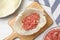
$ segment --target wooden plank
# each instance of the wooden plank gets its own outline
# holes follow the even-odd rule
[[[26,36],[18,35],[18,37],[22,40],[33,40],[39,35],[43,32],[49,27],[53,24],[53,22],[49,15],[47,14],[41,6],[42,5],[40,5],[36,2],[33,3],[29,6],[26,8],[36,8],[44,12],[45,15],[47,20],[47,24],[36,33],[32,35],[28,36]],[[14,18],[9,21],[9,25],[12,27],[14,23],[16,18],[17,17]],[[11,37],[13,37],[17,34],[13,34],[15,35]],[[14,28],[12,28],[12,29],[13,29]]]

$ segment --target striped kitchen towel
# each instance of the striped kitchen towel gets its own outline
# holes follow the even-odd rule
[[[60,0],[34,0],[37,2],[43,5],[47,6],[51,9],[51,13],[57,25],[58,24],[59,26],[60,22]],[[47,10],[47,9],[46,8],[46,10]]]

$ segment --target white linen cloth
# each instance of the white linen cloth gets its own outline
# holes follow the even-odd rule
[[[50,8],[51,12],[52,15],[57,25],[58,24],[59,26],[60,22],[60,0],[33,0],[43,5],[45,5],[45,6]],[[49,9],[44,9],[47,10]]]

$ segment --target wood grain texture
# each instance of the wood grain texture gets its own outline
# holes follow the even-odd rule
[[[16,32],[14,32],[11,34],[6,38],[3,40],[13,40],[19,36]]]
[[[43,32],[49,27],[53,24],[53,22],[49,15],[47,14],[41,6],[42,5],[40,5],[36,2],[33,3],[29,6],[26,8],[36,8],[44,12],[44,13],[46,17],[47,21],[46,25],[42,28],[36,33],[32,35],[28,36],[17,35],[17,37],[18,37],[22,40],[33,40]],[[13,26],[15,21],[16,17],[14,18],[9,21],[9,25],[12,27]],[[11,37],[14,37],[15,33],[14,35]],[[12,29],[13,29],[14,28],[12,28]],[[14,32],[13,31],[13,33],[14,33]],[[8,37],[7,36],[7,38],[8,38]]]

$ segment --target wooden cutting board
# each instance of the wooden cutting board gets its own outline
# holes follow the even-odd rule
[[[41,6],[42,5],[40,5],[36,2],[33,3],[26,8],[36,8],[44,12],[44,13],[46,17],[47,21],[46,25],[42,28],[40,29],[42,30],[40,30],[36,33],[32,35],[28,36],[24,36],[20,35],[16,32],[15,33],[14,29],[11,35],[5,38],[4,40],[13,40],[18,37],[19,38],[22,40],[33,40],[43,32],[49,27],[53,24],[53,22],[51,18],[50,17]],[[12,27],[14,24],[16,17],[14,18],[10,20],[9,19],[9,24],[13,30],[13,28]]]

